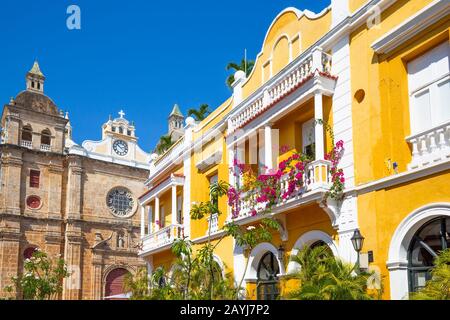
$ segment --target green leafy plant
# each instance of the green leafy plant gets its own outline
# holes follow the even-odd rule
[[[30,259],[26,259],[24,263],[24,270],[21,276],[12,278],[13,286],[7,286],[5,289],[8,293],[13,294],[15,290],[19,295],[19,297],[25,300],[42,300],[57,299],[59,294],[61,294],[63,290],[63,280],[70,275],[63,259],[62,258],[52,259],[44,252],[38,250],[35,251]]]
[[[255,62],[252,60],[248,60],[242,59],[240,63],[240,64],[233,62],[229,62],[226,67],[227,72],[228,71],[233,69],[234,73],[238,71],[244,71],[247,77],[250,75],[254,67]],[[227,86],[231,89],[234,82],[235,81],[234,74],[227,76],[226,82]]]
[[[150,281],[146,268],[140,268],[135,275],[131,274],[132,273],[127,273],[124,280],[124,288],[127,292],[131,292],[130,300],[150,300],[151,298]]]
[[[318,246],[313,248],[307,247],[303,249],[295,256],[291,257],[291,261],[295,262],[301,267],[299,271],[287,277],[287,279],[295,279],[299,281],[299,287],[296,289],[286,294],[284,298],[298,300],[371,300],[375,297],[368,292],[368,281],[374,276],[373,273],[363,272],[355,272],[356,266],[344,262],[339,259],[334,257],[327,246]],[[377,297],[381,296],[380,292]]]
[[[208,104],[201,104],[199,108],[198,109],[192,108],[188,110],[188,116],[192,116],[196,121],[201,121],[205,119],[211,112],[210,108]]]
[[[450,249],[447,249],[439,253],[440,254],[434,259],[435,266],[431,272],[432,278],[428,281],[426,283],[425,287],[421,289],[416,293],[410,293],[410,300],[450,300]]]
[[[171,135],[163,135],[165,136],[161,136],[161,137],[158,144],[156,148],[156,153],[160,155],[167,151],[174,143],[172,140],[172,139]]]

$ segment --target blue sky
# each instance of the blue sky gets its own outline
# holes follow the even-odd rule
[[[116,116],[120,108],[125,111],[127,119],[135,121],[139,143],[146,151],[152,149],[161,135],[167,133],[167,116],[174,103],[178,103],[184,113],[190,108],[207,102],[213,109],[229,97],[230,92],[225,83],[227,73],[225,67],[229,61],[240,61],[246,47],[249,59],[254,59],[260,50],[264,36],[273,19],[283,9],[290,6],[317,12],[328,6],[331,0],[269,0],[251,1],[233,0],[163,1],[131,0],[127,1],[79,0],[66,1],[62,0],[19,0],[15,1],[0,1],[0,99],[2,106],[25,87],[24,75],[37,57],[43,72],[47,77],[45,91],[61,109],[69,111],[74,133],[74,140],[79,143],[87,139],[97,140],[101,138],[101,126],[108,118],[109,114]],[[66,8],[73,3],[81,8],[81,30],[69,30],[66,26]]]

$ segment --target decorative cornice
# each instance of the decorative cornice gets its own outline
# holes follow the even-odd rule
[[[378,54],[388,54],[401,45],[427,28],[441,19],[446,17],[450,12],[450,1],[435,0],[417,13],[404,21],[398,26],[374,42],[371,46],[374,51]]]

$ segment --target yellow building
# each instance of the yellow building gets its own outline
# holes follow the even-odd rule
[[[365,238],[361,254],[361,266],[378,272],[383,278],[385,299],[402,299],[408,297],[408,293],[422,286],[428,277],[435,253],[450,245],[450,85],[449,59],[450,3],[443,0],[332,0],[330,6],[319,13],[289,8],[282,11],[274,20],[268,30],[252,72],[248,77],[241,71],[236,72],[232,96],[200,123],[187,118],[183,137],[164,154],[152,158],[147,192],[141,196],[142,214],[141,233],[143,244],[140,254],[147,262],[150,271],[161,265],[169,271],[172,262],[171,243],[178,237],[186,236],[197,245],[208,240],[208,227],[210,222],[215,242],[223,234],[222,227],[230,219],[241,225],[250,225],[262,219],[243,203],[238,214],[233,216],[225,198],[219,202],[220,211],[228,213],[207,221],[192,221],[189,214],[192,203],[208,200],[208,187],[213,181],[224,180],[233,185],[241,183],[228,169],[234,165],[234,159],[251,165],[257,171],[276,169],[279,162],[295,151],[310,154],[315,160],[308,164],[308,177],[302,188],[276,205],[271,213],[282,225],[282,231],[273,235],[272,243],[261,243],[249,252],[237,246],[232,238],[225,238],[216,249],[216,260],[225,271],[232,271],[236,280],[244,277],[249,298],[271,298],[277,295],[268,293],[281,278],[299,267],[289,261],[289,257],[305,246],[327,243],[334,255],[348,262],[356,262],[357,254],[350,239],[358,229]],[[328,197],[332,179],[326,154],[331,151],[332,143],[327,127],[332,128],[335,140],[344,142],[344,151],[339,166],[344,171],[345,185],[343,197],[339,202]],[[260,271],[263,266],[273,276],[268,283]]]

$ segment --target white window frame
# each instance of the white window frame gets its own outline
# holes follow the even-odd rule
[[[441,108],[449,107],[450,103],[448,102],[442,101],[438,90],[439,86],[449,81],[450,81],[450,70],[443,74],[438,75],[432,74],[431,79],[425,83],[415,88],[411,88],[412,76],[410,68],[410,64],[420,59],[424,59],[426,55],[431,55],[433,50],[438,49],[439,47],[447,45],[447,52],[450,51],[449,43],[445,42],[426,52],[415,59],[409,62],[407,67],[408,71],[408,81],[410,121],[411,135],[416,135],[448,122],[450,118],[444,119],[439,119]],[[421,114],[416,114],[418,99],[415,98],[428,91],[429,92],[430,122],[426,127],[417,129],[419,123],[417,119],[421,117]],[[431,68],[431,72],[435,71],[432,65],[436,62],[432,62],[427,68]]]

